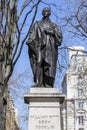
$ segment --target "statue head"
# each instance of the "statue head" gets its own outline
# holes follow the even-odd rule
[[[51,14],[51,10],[47,7],[45,7],[42,11],[42,15],[45,17],[49,17]]]

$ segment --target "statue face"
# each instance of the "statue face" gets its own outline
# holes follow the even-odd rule
[[[52,14],[51,13],[49,8],[44,8],[42,12],[42,14],[44,17],[48,17]]]

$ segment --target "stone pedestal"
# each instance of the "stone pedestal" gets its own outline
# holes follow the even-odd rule
[[[58,93],[58,89],[54,88],[30,88],[30,92],[29,94],[25,94],[24,97],[25,103],[29,104],[29,130],[61,130],[61,125],[60,108],[60,104],[63,103],[64,97],[64,95]]]

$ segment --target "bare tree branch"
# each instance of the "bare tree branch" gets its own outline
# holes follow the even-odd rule
[[[34,5],[33,9],[35,7],[35,11],[34,14],[31,25],[30,26],[26,35],[22,41],[22,42],[19,53],[18,54],[13,64],[15,65],[17,61],[20,56],[24,43],[25,42],[27,38],[31,27],[35,19],[37,13],[38,7],[39,4],[41,0],[38,0],[37,5],[36,3],[36,7]],[[28,13],[29,13],[29,12],[28,11]]]

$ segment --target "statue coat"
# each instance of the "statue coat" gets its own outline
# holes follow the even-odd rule
[[[29,34],[29,41],[28,39],[29,51],[30,61],[32,69],[34,76],[34,82],[35,80],[36,72],[37,68],[37,64],[40,63],[41,63],[41,65],[39,69],[42,69],[43,73],[42,71],[42,77],[46,76],[48,77],[55,78],[56,71],[56,67],[58,55],[58,46],[61,45],[62,38],[62,34],[60,30],[58,29],[57,25],[51,22],[49,18],[49,21],[44,21],[42,18],[42,20],[37,22],[33,25]]]

